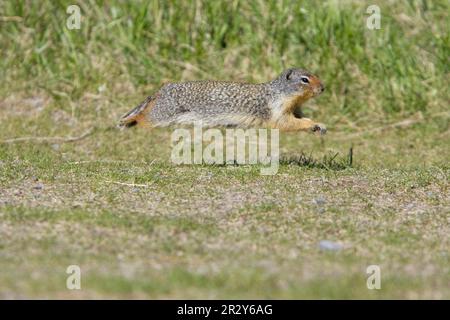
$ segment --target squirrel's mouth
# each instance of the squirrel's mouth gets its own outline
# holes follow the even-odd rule
[[[317,96],[321,94],[325,89],[324,85],[321,82],[320,85],[314,89],[314,96]]]

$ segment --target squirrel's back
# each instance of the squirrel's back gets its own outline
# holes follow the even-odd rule
[[[171,122],[167,124],[186,123],[190,123],[201,120],[206,125],[212,126],[217,125],[237,125],[242,121],[241,117],[249,117],[253,116],[257,117],[266,118],[270,118],[270,109],[268,108],[269,92],[267,86],[263,84],[250,84],[233,82],[211,81],[192,81],[181,83],[172,83],[165,86],[160,90],[161,96],[160,101],[156,103],[154,108],[150,111],[149,116],[151,120],[160,123]],[[236,117],[236,121],[231,120]]]

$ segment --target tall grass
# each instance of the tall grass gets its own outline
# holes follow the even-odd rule
[[[73,1],[31,1],[2,1],[0,5],[1,17],[21,17],[14,20],[3,19],[0,23],[1,73],[0,99],[4,99],[14,93],[25,95],[38,91],[43,92],[52,98],[56,108],[66,108],[68,102],[79,111],[87,92],[98,93],[98,88],[104,85],[108,88],[106,98],[120,113],[138,101],[150,90],[154,90],[164,81],[213,78],[252,81],[267,81],[287,66],[302,66],[318,74],[324,81],[328,90],[312,108],[316,114],[336,123],[347,120],[360,125],[390,117],[405,117],[416,112],[431,113],[441,112],[448,108],[450,6],[448,1],[378,1],[382,17],[380,30],[366,29],[367,6],[373,3],[354,1],[176,1],[80,1],[82,18],[80,31],[66,29],[67,8]],[[93,103],[84,112],[96,109]]]

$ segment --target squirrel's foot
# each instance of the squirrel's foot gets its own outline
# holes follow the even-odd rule
[[[317,123],[319,124],[316,124],[311,128],[312,132],[317,133],[319,133],[321,135],[325,135],[327,131],[326,126],[323,124]]]

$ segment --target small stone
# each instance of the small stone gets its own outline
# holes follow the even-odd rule
[[[44,187],[45,186],[41,183],[39,183],[35,185],[34,188],[36,190],[42,190]]]
[[[101,93],[105,91],[106,89],[106,84],[103,84],[98,87],[98,92]]]
[[[58,151],[60,148],[60,144],[55,144],[57,143],[51,145],[51,146],[54,151]]]
[[[323,240],[319,242],[319,247],[321,250],[328,251],[338,251],[344,248],[343,247],[340,243],[339,245],[339,243],[327,240]]]
[[[73,202],[75,203],[72,203],[71,207],[75,209],[77,208],[81,208],[82,206],[82,204],[78,202]]]
[[[325,204],[326,203],[326,199],[322,196],[320,196],[318,197],[313,200],[314,204],[319,205],[317,206],[321,206]]]

